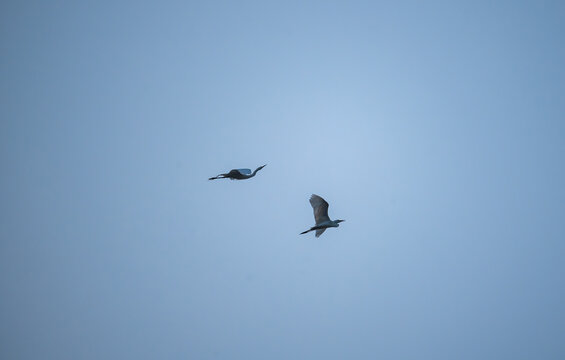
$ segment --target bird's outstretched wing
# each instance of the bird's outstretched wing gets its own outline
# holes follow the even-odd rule
[[[317,225],[330,220],[328,213],[329,204],[321,197],[317,195],[313,194],[310,199],[310,202],[314,212],[315,221]]]
[[[318,237],[323,234],[323,233],[326,229],[327,228],[324,228],[316,230],[315,236]]]
[[[237,171],[241,174],[244,175],[250,175],[252,173],[251,169],[234,169]]]

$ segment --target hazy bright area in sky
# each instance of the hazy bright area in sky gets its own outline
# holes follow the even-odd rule
[[[565,1],[396,1],[70,1],[3,1],[0,7],[0,359],[565,359]],[[315,224],[308,197],[316,193],[330,202],[329,216],[347,221],[317,237],[298,234]],[[206,179],[234,168],[253,168],[269,164],[252,179],[240,181]]]

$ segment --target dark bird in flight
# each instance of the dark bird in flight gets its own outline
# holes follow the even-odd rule
[[[248,179],[254,177],[259,170],[263,169],[266,165],[267,164],[264,165],[259,167],[254,171],[252,173],[250,169],[233,169],[227,173],[221,174],[214,177],[209,178],[208,180],[213,180],[217,179],[228,178],[232,180],[241,180]]]
[[[329,205],[323,198],[317,195],[313,194],[310,198],[310,203],[313,209],[315,221],[316,225],[305,231],[299,234],[304,234],[310,231],[316,230],[315,236],[318,237],[328,228],[333,227],[339,227],[339,223],[346,220],[331,220],[328,215],[328,211]]]

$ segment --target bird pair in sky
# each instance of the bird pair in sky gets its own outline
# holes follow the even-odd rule
[[[331,220],[328,215],[329,204],[320,196],[313,194],[310,198],[310,203],[313,209],[315,221],[315,226],[299,234],[304,234],[315,230],[315,236],[318,237],[328,228],[333,227],[339,227],[339,223],[346,220]],[[266,165],[258,167],[253,173],[250,169],[233,169],[227,173],[217,175],[217,176],[209,178],[209,180],[228,178],[232,180],[242,180],[251,178],[255,176],[259,170],[263,169]]]

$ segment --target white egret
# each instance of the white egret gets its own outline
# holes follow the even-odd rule
[[[331,220],[328,215],[328,211],[329,205],[323,198],[317,195],[313,194],[310,198],[310,203],[313,209],[316,225],[305,231],[299,234],[304,234],[310,231],[316,230],[315,236],[318,237],[328,228],[333,227],[339,227],[339,223],[346,220]]]
[[[266,164],[264,165],[259,167],[254,171],[252,173],[250,169],[233,169],[227,173],[218,175],[219,176],[212,177],[208,179],[210,180],[228,178],[232,180],[239,180],[248,179],[255,176],[257,172],[266,166]]]

